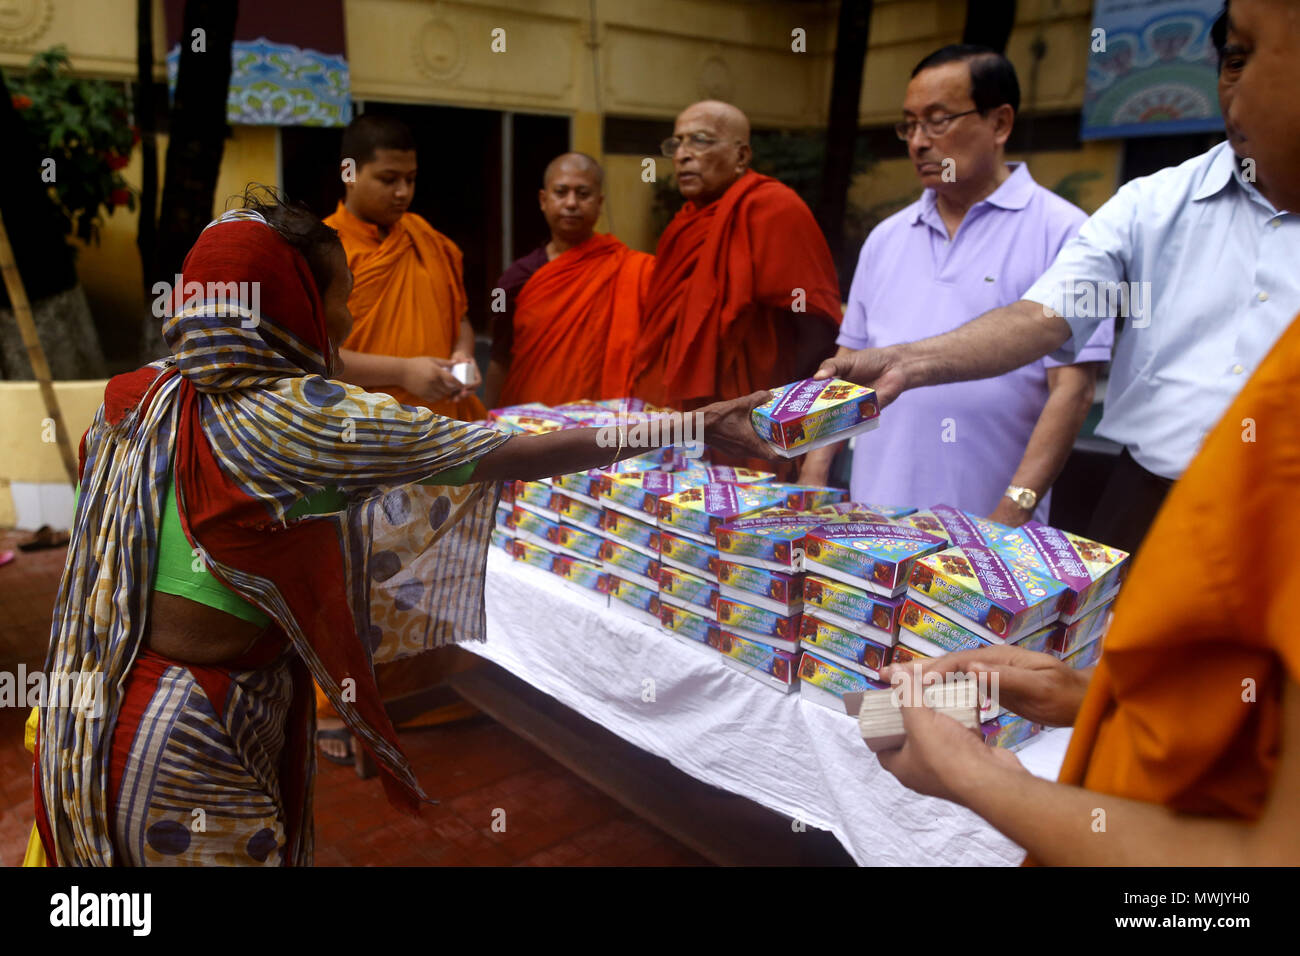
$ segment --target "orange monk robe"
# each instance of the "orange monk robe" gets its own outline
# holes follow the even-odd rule
[[[552,405],[584,399],[597,400],[630,396],[631,367],[643,301],[648,291],[655,257],[631,249],[611,235],[596,234],[584,242],[569,249],[538,269],[521,288],[515,303],[510,366],[501,397],[501,405],[541,402]]]
[[[810,211],[795,192],[772,178],[748,171],[717,200],[701,208],[688,201],[665,230],[658,244],[649,295],[643,312],[641,340],[633,369],[633,394],[654,403],[688,409],[712,401],[732,398],[792,381],[797,372],[794,366],[801,326],[820,321],[837,328],[842,316],[838,281],[829,248]]]
[[[414,213],[405,213],[383,237],[376,226],[352,215],[341,202],[335,213],[323,221],[338,231],[355,281],[348,305],[354,319],[354,328],[342,347],[362,353],[408,357],[426,356],[448,359],[454,349],[467,306],[462,273],[462,254],[455,244]],[[381,388],[403,404],[426,407],[441,415],[465,421],[484,419],[487,410],[476,396],[430,402],[394,385]]]
[[[1300,564],[1293,555],[1300,531],[1300,414],[1300,319],[1298,315],[1205,441],[1199,454],[1171,491],[1138,555],[1118,603],[1101,657],[1078,714],[1059,780],[1098,792],[1159,804],[1181,813],[1251,821],[1260,817],[1276,772],[1282,729],[1282,693],[1287,680],[1300,682],[1300,634],[1295,621],[1300,602]]]

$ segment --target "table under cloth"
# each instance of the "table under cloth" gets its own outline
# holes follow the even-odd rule
[[[725,665],[717,652],[704,645],[689,644],[619,611],[620,603],[580,589],[543,570],[517,562],[494,547],[490,550],[486,583],[487,642],[460,646],[493,662],[601,726],[702,781],[747,798],[792,819],[833,833],[859,865],[1015,865],[1024,851],[966,808],[907,790],[882,768],[861,740],[853,718],[769,687]],[[1054,780],[1060,768],[1071,730],[1057,729],[1040,734],[1016,754],[1029,771]]]

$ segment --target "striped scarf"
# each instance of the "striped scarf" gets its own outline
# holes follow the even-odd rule
[[[446,489],[412,483],[478,458],[507,439],[496,431],[449,420],[330,378],[333,369],[321,300],[306,261],[254,213],[238,210],[209,225],[190,252],[163,332],[174,356],[112,380],[82,444],[81,493],[52,624],[46,675],[77,675],[103,689],[94,711],[60,700],[41,708],[37,773],[46,847],[60,865],[112,865],[108,807],[110,743],[123,689],[145,633],[168,472],[173,469],[183,526],[206,569],[274,620],[349,727],[377,759],[389,798],[409,809],[425,797],[399,747],[374,683],[373,663],[463,639],[483,639],[482,573],[496,490],[477,485]],[[339,487],[351,502],[343,512],[288,521],[292,505],[323,487]],[[304,767],[307,808],[288,857],[297,863],[310,860],[310,780],[313,755],[308,747]],[[230,295],[230,283],[247,283],[257,296]]]

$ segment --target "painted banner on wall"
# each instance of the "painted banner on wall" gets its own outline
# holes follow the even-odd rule
[[[230,124],[290,126],[345,126],[352,118],[349,70],[345,52],[343,0],[310,0],[310,16],[304,16],[304,4],[290,0],[260,0],[240,5],[232,53],[232,69],[227,104],[227,119]],[[185,0],[164,0],[168,46],[167,63],[169,91],[174,92],[179,63]]]
[[[1113,138],[1222,130],[1222,120],[1217,97],[1217,54],[1210,36],[1211,27],[1223,8],[1222,0],[1096,0],[1081,131],[1082,139]]]

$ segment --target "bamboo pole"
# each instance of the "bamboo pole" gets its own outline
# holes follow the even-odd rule
[[[0,214],[0,269],[13,311],[34,374],[39,384],[47,415],[54,423],[56,440],[69,482],[75,487],[77,481],[78,467],[61,414],[50,371],[39,337],[3,219]]]

